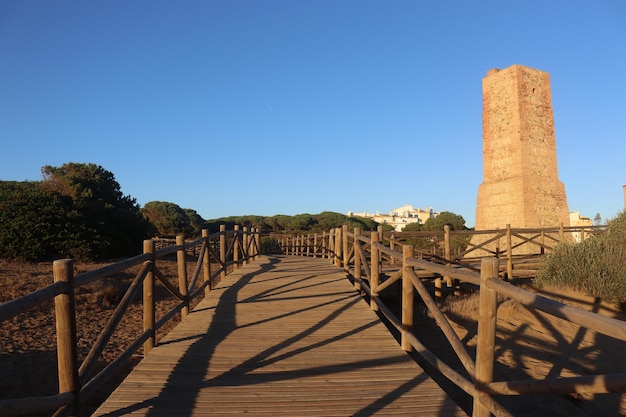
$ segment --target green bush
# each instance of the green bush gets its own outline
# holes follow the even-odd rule
[[[66,213],[70,211],[71,201],[58,194],[45,190],[36,182],[24,182],[0,181],[0,253],[3,258],[29,260],[48,258],[57,254],[55,249],[66,226]]]
[[[33,261],[57,257],[69,257],[82,260],[104,259],[135,254],[141,251],[141,241],[151,235],[151,225],[141,214],[135,200],[122,194],[113,174],[94,164],[69,163],[59,167],[46,166],[42,170],[45,179],[40,182],[0,182],[0,257]]]
[[[626,302],[626,212],[623,212],[614,219],[608,222],[606,232],[581,243],[562,243],[550,254],[546,258],[535,282],[539,287],[545,286],[567,287],[584,292],[591,296],[619,305]]]
[[[436,217],[430,218],[422,225],[421,230],[428,231],[440,231],[444,230],[444,226],[447,225],[450,227],[450,230],[466,230],[465,220],[462,216],[455,214],[451,212],[444,211],[440,213]]]
[[[145,204],[141,211],[144,216],[153,224],[156,229],[156,233],[161,237],[173,237],[180,234],[190,235],[195,231],[188,214],[193,214],[170,202],[153,201]],[[196,221],[194,216],[194,222]]]
[[[72,199],[72,211],[67,214],[73,226],[69,228],[72,234],[63,240],[70,248],[60,248],[72,257],[82,259],[104,259],[135,254],[141,250],[142,241],[152,234],[152,226],[141,214],[135,199],[122,193],[120,185],[111,172],[98,165],[91,163],[79,163],[69,162],[60,167],[44,166],[42,172],[44,179],[42,187]]]

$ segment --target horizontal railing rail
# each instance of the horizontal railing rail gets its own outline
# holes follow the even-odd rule
[[[383,232],[379,226],[378,231],[386,246],[392,249],[407,244],[413,245],[416,257],[451,266],[458,265],[478,270],[479,260],[490,255],[507,261],[499,263],[504,279],[511,279],[517,276],[532,276],[540,268],[537,259],[553,250],[560,242],[580,242],[605,231],[607,226],[582,226],[538,228],[512,228],[508,224],[505,229],[483,230],[451,230],[447,225],[440,231],[398,232]],[[276,235],[285,254],[325,256],[326,247],[334,237],[328,232],[303,235],[299,234]],[[444,280],[451,286],[450,277],[444,276]],[[441,287],[441,280],[436,285]],[[391,259],[392,263],[398,259]]]
[[[55,416],[80,415],[84,403],[128,361],[132,355],[143,349],[145,355],[157,344],[157,331],[179,312],[184,319],[189,313],[190,301],[209,292],[214,283],[242,265],[257,259],[260,253],[260,232],[256,229],[240,228],[236,225],[232,231],[221,225],[219,233],[209,234],[207,229],[202,231],[202,237],[192,241],[186,241],[182,235],[178,236],[171,246],[164,246],[157,250],[154,239],[144,241],[144,253],[98,269],[73,276],[74,264],[72,259],[57,260],[53,264],[54,283],[34,292],[0,305],[0,324],[47,302],[54,301],[56,326],[59,393],[51,395],[0,400],[0,415],[4,417],[51,413]],[[134,267],[140,268],[91,348],[79,364],[78,356],[75,305],[75,289]],[[122,353],[98,372],[96,368],[98,361],[120,322],[140,292],[143,292],[143,332],[135,337]],[[155,282],[159,283],[179,302],[156,321]],[[178,285],[172,284],[171,279],[158,266],[159,259],[176,254]],[[191,277],[187,276],[187,253],[196,253],[197,261]],[[220,265],[214,272],[211,267],[212,263]]]

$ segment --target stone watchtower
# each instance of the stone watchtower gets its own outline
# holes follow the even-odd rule
[[[491,69],[483,80],[483,182],[478,188],[475,230],[504,229],[508,223],[514,228],[548,227],[564,225],[569,227],[569,214],[564,185],[558,178],[554,124],[549,77],[548,73],[519,65],[514,65],[503,70]]]

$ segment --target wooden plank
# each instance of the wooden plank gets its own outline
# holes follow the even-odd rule
[[[351,286],[341,269],[334,267],[325,259],[288,256],[266,256],[239,269],[224,280],[173,330],[142,361],[93,416],[148,415],[218,416],[222,415],[287,416],[414,415],[443,417],[466,415],[424,371],[403,351],[367,304]]]

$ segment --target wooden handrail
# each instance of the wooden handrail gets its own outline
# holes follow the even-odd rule
[[[0,406],[0,409],[3,417],[12,417],[38,414],[47,412],[58,409],[73,402],[74,400],[74,394],[71,392],[62,393],[48,396],[43,396],[23,398],[3,400]]]
[[[527,306],[548,313],[552,315],[598,332],[616,339],[626,341],[626,322],[587,311],[561,303],[556,301],[522,289],[503,281],[491,278],[485,282],[486,287],[490,288]]]
[[[0,323],[6,320],[8,320],[35,307],[43,304],[54,299],[57,296],[67,291],[68,284],[64,282],[56,282],[32,293],[23,296],[0,305]]]
[[[520,243],[513,243],[513,237],[525,244],[535,245],[544,253],[554,247],[546,242],[559,243],[565,239],[568,233],[598,233],[604,227],[564,227],[540,229],[514,229],[509,226],[505,230],[482,231],[455,231],[432,233],[445,239],[445,254],[421,259],[414,256],[413,248],[395,234],[378,238],[376,232],[364,236],[358,228],[349,232],[344,225],[341,235],[342,243],[341,248],[330,240],[326,246],[327,235],[322,233],[322,242],[318,244],[323,251],[339,253],[333,262],[360,285],[356,288],[369,295],[371,308],[381,314],[401,335],[400,346],[405,350],[415,349],[421,356],[450,380],[474,398],[473,417],[489,416],[510,417],[510,413],[495,400],[494,395],[518,395],[542,393],[593,393],[626,392],[626,373],[552,378],[541,380],[532,379],[521,381],[492,381],[495,361],[496,301],[498,296],[508,297],[532,309],[536,309],[619,340],[626,340],[626,322],[576,308],[519,288],[501,279],[500,260],[495,257],[481,259],[480,274],[473,265],[457,262],[449,249],[449,242],[459,236],[474,234],[494,235],[464,253],[479,249],[490,243],[505,239],[506,246],[491,252],[495,256],[506,255],[505,278],[513,277],[514,260],[528,257],[513,257],[513,250]],[[417,275],[417,271],[430,272],[435,277],[445,276],[477,286],[480,291],[478,327],[477,358],[473,360]],[[462,364],[467,377],[445,363],[419,341],[412,326],[413,288],[419,294]],[[402,279],[402,317],[398,318],[377,294]],[[391,259],[402,259],[402,266],[396,271],[379,276],[381,254]],[[366,280],[361,278],[363,265],[370,270]],[[285,247],[285,253],[307,255],[294,250],[290,252]],[[395,249],[402,245],[402,253]],[[368,266],[368,252],[371,260]],[[297,235],[292,242],[298,241]]]
[[[211,234],[206,230],[202,230],[202,237],[191,241],[186,241],[179,235],[175,245],[155,250],[154,240],[144,241],[144,253],[95,270],[73,276],[73,264],[71,260],[54,261],[54,271],[55,283],[22,297],[0,305],[0,321],[8,320],[44,303],[55,300],[59,381],[59,393],[54,395],[14,399],[0,400],[0,416],[16,416],[57,411],[56,415],[68,415],[75,412],[91,396],[143,346],[145,355],[156,345],[156,332],[168,321],[180,312],[184,317],[190,300],[210,291],[212,281],[220,275],[224,277],[229,273],[228,267],[257,259],[260,252],[260,233],[258,229],[228,230],[220,226],[220,232]],[[142,264],[142,268],[138,272],[81,365],[77,362],[76,322],[73,297],[75,289]],[[144,331],[122,353],[95,376],[90,376],[109,339],[143,285]],[[156,278],[180,301],[157,321],[155,315],[154,283]],[[177,253],[178,276],[173,278],[179,282],[178,289],[157,266],[158,259]],[[191,281],[187,283],[186,250],[201,246]],[[222,266],[214,273],[210,270],[212,257]],[[219,257],[210,248],[210,242],[219,241]],[[195,289],[202,270],[204,281]],[[227,236],[234,236],[227,246]],[[237,255],[232,251],[237,248]]]

